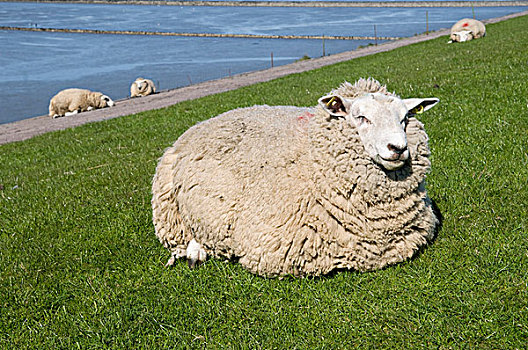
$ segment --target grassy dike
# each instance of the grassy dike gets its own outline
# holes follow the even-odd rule
[[[469,43],[448,45],[445,37],[204,98],[161,109],[42,135],[25,141],[0,146],[0,349],[47,348],[118,349],[129,348],[248,348],[252,349],[449,348],[524,348],[528,340],[528,217],[526,207],[528,200],[528,15],[488,26],[488,37]],[[170,255],[156,239],[151,221],[150,186],[158,157],[178,136],[193,124],[233,108],[258,104],[314,105],[319,97],[344,81],[370,76],[377,78],[403,97],[436,96],[442,103],[421,117],[429,134],[432,153],[432,170],[428,178],[428,191],[443,215],[443,224],[435,242],[413,260],[373,273],[342,272],[319,278],[264,279],[250,274],[236,264],[212,259],[192,272],[182,260],[169,270],[162,267]]]

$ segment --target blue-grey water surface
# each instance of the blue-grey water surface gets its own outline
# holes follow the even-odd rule
[[[80,34],[39,32],[0,31],[0,61],[3,92],[0,98],[0,124],[46,114],[49,100],[59,90],[70,87],[78,87],[101,91],[115,99],[128,97],[130,83],[138,76],[151,78],[161,91],[239,73],[270,68],[272,52],[274,65],[291,63],[303,56],[318,57],[324,52],[321,40],[211,38]],[[473,9],[477,19],[492,18],[528,9],[521,7],[430,8],[292,8],[254,7],[211,7],[67,4],[1,2],[0,7],[0,26],[113,30],[254,34],[373,36],[375,25],[378,36],[411,36],[426,31],[426,11],[430,30],[448,28],[460,18],[473,16]],[[351,50],[370,42],[363,41],[325,40],[325,54],[331,54]]]

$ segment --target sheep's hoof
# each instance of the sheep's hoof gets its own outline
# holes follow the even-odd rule
[[[165,267],[170,267],[175,263],[176,259],[174,255],[171,255],[171,256],[165,265]]]
[[[189,268],[193,269],[196,265],[205,261],[207,257],[207,255],[205,251],[202,247],[196,240],[192,239],[189,243],[186,250],[186,255]]]

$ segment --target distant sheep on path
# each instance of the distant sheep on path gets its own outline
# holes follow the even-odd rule
[[[270,277],[290,274],[297,276],[326,274],[336,269],[376,270],[408,259],[433,238],[437,220],[426,192],[425,177],[430,168],[428,139],[422,123],[415,118],[415,114],[428,110],[439,101],[435,98],[400,99],[374,79],[361,79],[353,85],[346,83],[320,99],[317,107],[257,106],[233,110],[198,124],[188,130],[166,151],[158,163],[152,186],[153,221],[157,237],[172,254],[167,265],[171,265],[179,258],[186,257],[190,267],[205,260],[208,255],[236,260],[253,273]]]
[[[482,22],[477,20],[468,18],[465,18],[460,20],[452,26],[451,30],[450,39],[449,43],[456,42],[460,42],[471,41],[469,40],[480,38],[486,35],[486,31],[485,26]]]
[[[130,89],[131,97],[135,97],[146,96],[152,94],[156,92],[156,88],[155,85],[152,80],[139,77],[132,83]]]
[[[113,100],[100,92],[93,92],[87,89],[70,88],[61,91],[51,98],[49,106],[49,116],[53,118],[64,116],[68,116],[76,114],[80,112],[89,111],[95,109],[114,106]]]

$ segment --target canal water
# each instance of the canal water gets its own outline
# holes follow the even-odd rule
[[[213,38],[143,36],[84,34],[8,31],[0,31],[0,57],[2,92],[0,99],[0,124],[46,114],[50,97],[63,88],[78,87],[100,91],[117,100],[128,96],[130,83],[138,76],[152,78],[160,90],[165,90],[245,72],[265,69],[271,67],[271,54],[275,66],[291,63],[304,56],[319,57],[324,53],[322,40]],[[486,19],[526,10],[524,7],[428,8],[354,8],[210,7],[175,6],[30,3],[0,2],[0,26],[113,30],[251,34],[373,36],[375,31],[378,36],[411,36],[426,31],[426,13],[429,30],[448,28],[459,19],[475,15],[477,19]],[[359,45],[368,45],[369,41],[324,40],[324,51],[327,55],[356,49]]]

